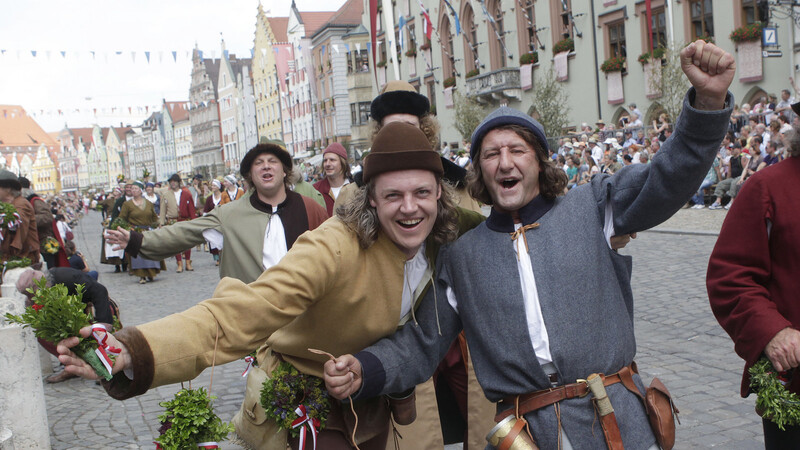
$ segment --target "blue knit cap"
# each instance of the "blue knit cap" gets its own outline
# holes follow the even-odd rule
[[[475,130],[472,136],[470,154],[471,159],[475,162],[483,138],[493,129],[497,128],[504,125],[518,125],[530,130],[542,146],[546,152],[549,148],[543,127],[540,123],[529,116],[515,109],[504,106],[502,106],[487,116]]]

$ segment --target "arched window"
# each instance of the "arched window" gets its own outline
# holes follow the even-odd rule
[[[506,57],[504,49],[505,37],[502,6],[500,0],[490,0],[487,4],[487,9],[493,20],[489,22],[488,39],[490,51],[491,65],[491,70],[497,70],[506,66]]]
[[[463,30],[465,70],[467,73],[475,69],[479,66],[478,47],[477,27],[474,18],[474,12],[471,6],[467,1],[461,15],[461,21]]]
[[[529,53],[537,50],[536,33],[536,21],[534,7],[534,0],[518,0],[517,6],[522,6],[517,8],[517,29],[521,30],[518,34],[520,54]]]
[[[450,29],[450,20],[444,11],[440,20],[439,33],[443,38],[442,46],[443,78],[455,77],[455,63],[453,53],[453,36]]]

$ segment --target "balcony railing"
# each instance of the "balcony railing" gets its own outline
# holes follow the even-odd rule
[[[480,74],[466,80],[466,96],[475,98],[479,101],[483,102],[487,102],[493,99],[498,100],[506,98],[512,98],[521,99],[521,93],[520,74],[518,68],[504,68],[484,74]]]

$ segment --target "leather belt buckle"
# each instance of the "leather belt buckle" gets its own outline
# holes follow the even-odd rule
[[[583,384],[586,386],[586,390],[581,394],[577,395],[578,398],[582,398],[588,395],[589,393],[588,385],[588,381],[585,379],[577,379],[575,384]]]

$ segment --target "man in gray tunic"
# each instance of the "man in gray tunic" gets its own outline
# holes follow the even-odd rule
[[[588,183],[563,194],[566,176],[549,161],[544,130],[538,122],[513,109],[502,107],[485,118],[472,137],[472,157],[476,173],[470,191],[475,198],[493,206],[489,219],[441,251],[436,282],[417,311],[418,326],[408,326],[354,356],[345,355],[325,365],[326,384],[333,397],[368,398],[381,393],[402,391],[429,377],[460,329],[465,330],[477,377],[488,399],[498,403],[498,413],[514,414],[515,399],[520,398],[520,414],[529,422],[531,435],[541,448],[607,448],[613,440],[602,429],[590,396],[569,395],[566,385],[587,391],[583,380],[591,374],[606,374],[606,391],[616,413],[617,443],[612,448],[645,449],[657,446],[640,397],[644,387],[632,364],[636,351],[634,332],[630,257],[617,254],[610,246],[610,236],[646,230],[666,220],[685,204],[700,184],[711,165],[728,126],[734,98],[727,90],[735,72],[733,57],[712,44],[697,41],[681,51],[682,68],[693,87],[689,90],[674,132],[649,165],[629,165],[614,175],[598,174]],[[529,394],[551,390],[566,392],[564,397],[530,410],[521,403]],[[626,374],[631,382],[610,382],[617,373]],[[562,283],[564,273],[571,274],[572,283]],[[598,273],[615,273],[615,277],[596,277]]]

